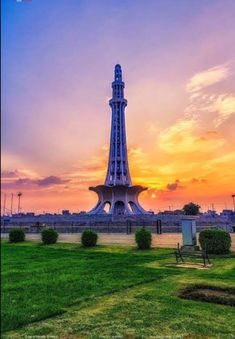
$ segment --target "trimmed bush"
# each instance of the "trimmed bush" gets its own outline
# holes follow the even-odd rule
[[[202,248],[202,249],[206,249],[206,251],[210,254],[225,254],[229,253],[231,245],[231,237],[229,233],[224,230],[217,228],[213,229],[209,229],[201,231],[199,235],[199,241]]]
[[[143,227],[141,228],[136,230],[135,235],[135,240],[137,244],[138,249],[149,249],[151,246],[152,236],[151,232]]]
[[[84,230],[81,237],[81,242],[84,247],[91,247],[96,246],[97,242],[98,236],[96,232],[92,230]]]
[[[15,228],[15,229],[10,230],[9,235],[9,242],[14,243],[21,242],[25,241],[25,234],[24,230],[19,228]]]
[[[58,236],[58,232],[52,228],[45,228],[41,233],[42,242],[46,245],[51,244],[53,244],[57,242]]]

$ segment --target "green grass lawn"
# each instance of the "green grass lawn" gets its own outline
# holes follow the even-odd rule
[[[48,246],[44,246],[34,242],[27,242],[19,244],[10,244],[5,241],[2,245],[2,324],[3,338],[24,338],[28,336],[50,335],[59,338],[145,338],[171,336],[173,338],[235,338],[235,311],[233,307],[197,301],[185,300],[178,298],[177,294],[180,289],[194,283],[203,283],[220,286],[235,286],[235,254],[222,257],[212,258],[213,268],[201,270],[171,267],[166,265],[176,262],[171,249],[157,249],[141,252],[130,247],[104,246],[99,246],[93,249],[84,249],[75,244],[59,244]]]

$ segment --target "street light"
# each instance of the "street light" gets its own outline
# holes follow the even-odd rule
[[[5,216],[6,208],[6,193],[4,193],[4,197],[3,210],[3,216]]]
[[[234,211],[235,213],[235,194],[231,194],[233,195],[231,196],[233,200],[233,205]]]
[[[20,201],[22,194],[20,191],[17,195],[18,195],[18,215],[20,213],[20,209],[21,209],[20,205]]]
[[[13,193],[11,193],[11,217],[13,213]]]

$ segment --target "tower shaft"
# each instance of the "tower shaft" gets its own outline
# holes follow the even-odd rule
[[[127,105],[127,101],[124,97],[124,89],[125,85],[122,79],[122,71],[120,65],[116,65],[114,72],[114,80],[112,84],[112,98],[109,102],[112,112],[110,144],[109,159],[107,173],[105,181],[105,185],[115,186],[116,185],[126,185],[130,186],[132,184],[131,181],[128,163],[127,150],[126,134],[125,123],[125,108]]]

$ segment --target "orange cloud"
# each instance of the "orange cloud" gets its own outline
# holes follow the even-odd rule
[[[197,121],[193,119],[180,119],[175,124],[168,128],[160,134],[159,139],[159,145],[161,149],[169,153],[190,153],[197,152],[208,153],[215,149],[217,149],[224,144],[224,139],[220,137],[215,133],[207,132],[203,134],[197,134]]]

